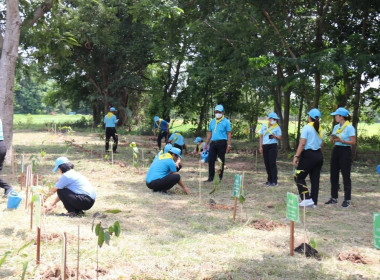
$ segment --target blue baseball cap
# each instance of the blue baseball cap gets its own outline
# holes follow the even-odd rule
[[[55,166],[53,170],[52,168],[52,172],[56,172],[59,166],[62,164],[70,162],[68,158],[66,157],[60,157],[58,158],[57,158],[55,162]]]
[[[342,115],[340,116],[347,117],[349,115],[349,111],[346,109],[342,107],[339,107],[336,111],[330,114],[331,115],[335,116],[336,115]]]
[[[178,148],[172,147],[174,148],[171,148],[169,152],[176,155],[181,158],[182,158],[181,154],[181,150]]]
[[[169,143],[165,145],[164,149],[164,153],[166,153],[170,151],[173,147],[172,144]]]
[[[111,107],[110,110],[112,112],[116,112],[117,110],[113,107]]]
[[[313,119],[317,118],[315,117],[321,118],[321,113],[318,109],[314,108],[315,109],[311,109],[307,114]]]
[[[276,120],[280,119],[276,113],[274,112],[272,112],[268,114],[268,120],[270,118],[274,119],[278,119]]]
[[[160,117],[156,116],[153,118],[154,122],[156,122],[160,119],[158,118]]]
[[[200,137],[196,137],[196,139],[192,142],[197,143],[198,143],[204,140]]]
[[[380,176],[380,165],[377,166],[377,171]]]
[[[223,112],[224,110],[224,109],[223,105],[220,104],[216,106],[214,110],[214,111],[218,111]]]

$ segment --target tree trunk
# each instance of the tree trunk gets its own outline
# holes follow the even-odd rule
[[[360,107],[360,103],[361,91],[360,92],[361,84],[361,73],[358,73],[356,79],[355,84],[355,88],[353,106],[354,108],[353,113],[352,124],[354,127],[356,131],[356,135],[357,133],[357,129],[359,121],[359,117],[360,111],[359,112]],[[352,147],[352,150],[353,160],[355,160],[357,155],[357,149],[358,143]]]
[[[298,146],[300,137],[301,128],[302,116],[303,106],[304,98],[302,94],[299,107],[298,120],[297,129],[297,133],[294,148],[296,150]]]
[[[21,26],[21,22],[18,5],[18,0],[7,0],[6,20],[6,24],[3,45],[0,62],[0,117],[3,123],[4,139],[7,149],[7,162],[9,162],[12,151],[13,127],[13,92],[15,73],[16,64],[18,56],[18,50]]]
[[[288,131],[289,127],[289,123],[290,105],[290,99],[291,91],[289,88],[284,94],[284,111],[283,115],[282,132],[282,136],[281,140],[282,144],[282,150],[286,151],[290,150],[289,135]]]

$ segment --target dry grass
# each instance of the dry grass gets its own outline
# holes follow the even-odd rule
[[[197,158],[185,157],[183,161],[184,168],[180,172],[185,182],[195,194],[186,197],[178,188],[170,195],[154,194],[145,186],[144,179],[147,168],[141,167],[140,172],[131,166],[132,154],[127,148],[129,142],[134,141],[143,149],[147,164],[154,153],[155,143],[147,137],[129,137],[121,144],[120,153],[115,155],[115,164],[103,159],[103,142],[95,135],[54,135],[46,133],[15,133],[14,142],[17,152],[24,152],[26,160],[31,154],[40,155],[41,150],[46,151],[46,157],[40,159],[37,172],[53,183],[59,178],[50,172],[57,156],[67,155],[75,165],[75,169],[88,177],[95,187],[98,196],[94,207],[81,218],[60,217],[54,214],[44,217],[42,228],[43,237],[41,265],[35,266],[35,245],[31,245],[17,253],[18,249],[29,241],[35,239],[35,230],[29,231],[29,215],[24,209],[24,203],[15,211],[6,211],[6,200],[0,201],[0,258],[7,250],[12,251],[0,268],[0,279],[20,279],[23,262],[29,261],[26,279],[49,279],[47,272],[56,269],[60,263],[60,234],[64,231],[69,235],[68,264],[71,271],[76,271],[77,231],[80,225],[81,279],[96,279],[96,237],[91,230],[92,214],[111,209],[121,209],[119,214],[109,214],[101,220],[103,225],[110,225],[116,220],[120,221],[122,232],[119,238],[112,237],[110,246],[104,245],[99,252],[99,265],[102,271],[99,279],[375,279],[380,277],[380,258],[377,250],[373,249],[373,237],[372,212],[380,212],[379,176],[370,169],[356,164],[353,169],[353,191],[352,208],[342,209],[340,205],[329,207],[323,204],[329,197],[329,183],[328,164],[324,166],[321,181],[320,201],[318,207],[307,211],[307,223],[308,235],[316,240],[321,259],[306,259],[301,255],[289,256],[289,223],[285,217],[285,201],[287,192],[297,192],[292,180],[292,168],[289,160],[279,160],[280,186],[275,188],[266,188],[261,185],[266,178],[261,157],[258,161],[258,172],[254,171],[254,157],[243,153],[228,155],[225,178],[220,188],[212,197],[218,205],[233,206],[232,193],[234,174],[245,169],[245,184],[248,194],[243,212],[239,209],[236,223],[232,223],[232,211],[225,207],[210,207],[208,193],[213,187],[202,182],[202,204],[199,203],[198,190],[199,172]],[[367,260],[368,264],[359,264],[348,261],[339,261],[338,256],[355,252]],[[282,225],[270,231],[256,229],[252,225],[253,221],[263,221],[267,224]],[[304,241],[302,223],[296,225],[296,246]],[[73,140],[85,148],[67,147],[63,140]],[[11,169],[7,166],[3,172],[4,179],[11,181]],[[202,166],[202,178],[207,179],[206,166]],[[53,213],[58,214],[65,211],[61,205]]]

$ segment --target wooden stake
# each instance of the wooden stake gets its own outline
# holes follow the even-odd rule
[[[257,167],[257,163],[258,155],[257,150],[255,150],[255,171],[257,172],[258,171]]]
[[[235,198],[234,206],[233,217],[233,222],[235,222],[236,213],[237,207],[237,202],[238,198],[236,196]]]
[[[201,172],[202,174],[202,163],[203,162],[199,161],[199,204],[201,204],[202,198],[202,182],[201,184],[202,177]]]
[[[111,165],[113,165],[113,149],[111,152]]]
[[[40,227],[37,227],[37,251],[36,264],[39,265],[40,263],[40,247],[41,235],[41,231]]]
[[[303,219],[304,229],[304,255],[306,258],[306,204],[305,202],[304,207]],[[303,198],[305,201],[305,193],[303,193]]]
[[[11,165],[12,167],[12,181],[15,182],[15,149],[12,149]]]
[[[67,253],[67,236],[65,231],[62,235],[62,248],[61,265],[61,278],[62,280],[66,280],[66,271]]]
[[[79,280],[79,271],[80,255],[80,225],[78,225],[78,241],[77,256],[77,280]]]
[[[290,221],[290,255],[293,256],[294,254],[294,221]]]
[[[30,206],[31,213],[30,216],[30,229],[32,232],[33,226],[33,211],[34,205],[33,201],[31,201]]]

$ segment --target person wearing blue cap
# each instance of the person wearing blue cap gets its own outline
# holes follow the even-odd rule
[[[231,126],[230,121],[226,118],[224,116],[225,113],[223,105],[217,105],[214,110],[215,118],[211,120],[208,129],[207,137],[205,145],[209,147],[209,157],[208,155],[209,171],[208,178],[205,182],[213,182],[215,174],[215,162],[218,156],[222,162],[222,167],[219,176],[220,180],[222,180],[224,171],[225,159],[225,154],[230,152],[231,146]]]
[[[302,207],[316,207],[318,202],[320,173],[323,163],[323,154],[322,156],[324,132],[320,125],[321,113],[318,109],[314,108],[308,112],[308,124],[303,127],[301,132],[300,141],[292,163],[296,168],[296,173],[294,177],[302,202],[298,205]],[[311,192],[308,190],[305,179],[308,174],[310,178],[311,188]]]
[[[181,180],[181,176],[177,173],[177,169],[176,162],[181,157],[181,153],[180,149],[172,147],[169,152],[161,154],[154,159],[147,173],[146,178],[146,183],[147,187],[155,192],[161,192],[165,193],[175,185],[179,184],[187,194],[191,194],[191,191],[185,185]]]
[[[338,204],[339,176],[339,172],[342,173],[344,189],[344,200],[341,206],[344,208],[350,207],[351,195],[351,180],[350,175],[351,171],[352,157],[351,146],[356,144],[356,133],[355,128],[351,125],[350,120],[349,111],[341,106],[334,112],[329,115],[334,116],[335,120],[338,124],[334,126],[331,137],[331,141],[334,145],[331,158],[330,172],[331,194],[331,198],[325,204]]]
[[[196,147],[194,149],[190,154],[193,155],[200,155],[202,151],[204,151],[206,148],[206,146],[201,137],[196,137],[194,141],[192,142],[196,143]]]
[[[186,155],[187,153],[187,148],[186,146],[184,137],[177,131],[174,131],[174,132],[167,141],[173,145],[173,147],[179,148],[181,151],[182,152],[184,148],[185,152]]]
[[[274,112],[271,112],[268,116],[268,122],[263,124],[260,131],[260,136],[259,140],[260,148],[259,150],[261,155],[263,156],[267,174],[267,182],[264,184],[267,186],[277,186],[278,182],[278,174],[276,161],[277,157],[278,149],[277,144],[282,136],[282,132],[280,127],[277,122],[279,119],[278,115]]]
[[[4,141],[3,128],[2,124],[2,120],[0,118],[0,173],[1,173],[6,154],[7,149],[5,144]],[[0,187],[4,189],[4,193],[3,198],[4,198],[8,197],[9,193],[14,189],[0,177]]]
[[[113,153],[117,153],[118,137],[118,135],[116,129],[116,124],[118,120],[114,114],[117,110],[113,107],[110,107],[109,111],[106,116],[105,114],[104,120],[106,131],[106,136],[105,149],[106,153],[109,152],[109,146],[110,138],[112,137],[114,142],[113,145],[112,150],[113,148]]]
[[[95,202],[96,194],[92,186],[87,178],[74,170],[74,166],[67,157],[58,157],[55,162],[55,166],[52,172],[56,172],[58,170],[61,175],[60,179],[44,198],[43,200],[45,203],[46,199],[55,193],[58,195],[51,205],[45,207],[45,213],[49,213],[60,200],[68,212],[61,215],[73,217],[85,213],[82,211],[92,208]]]
[[[174,146],[170,143],[169,143],[165,145],[163,150],[160,150],[158,154],[154,157],[157,157],[161,155],[169,152],[173,147]],[[182,168],[181,161],[180,157],[177,157],[176,162],[175,160],[177,172]]]
[[[156,116],[153,118],[154,122],[154,137],[156,137],[156,130],[157,132],[157,142],[159,150],[161,149],[161,145],[162,137],[163,139],[164,137],[166,145],[168,142],[169,128],[169,124],[166,120],[162,119],[157,116]]]

